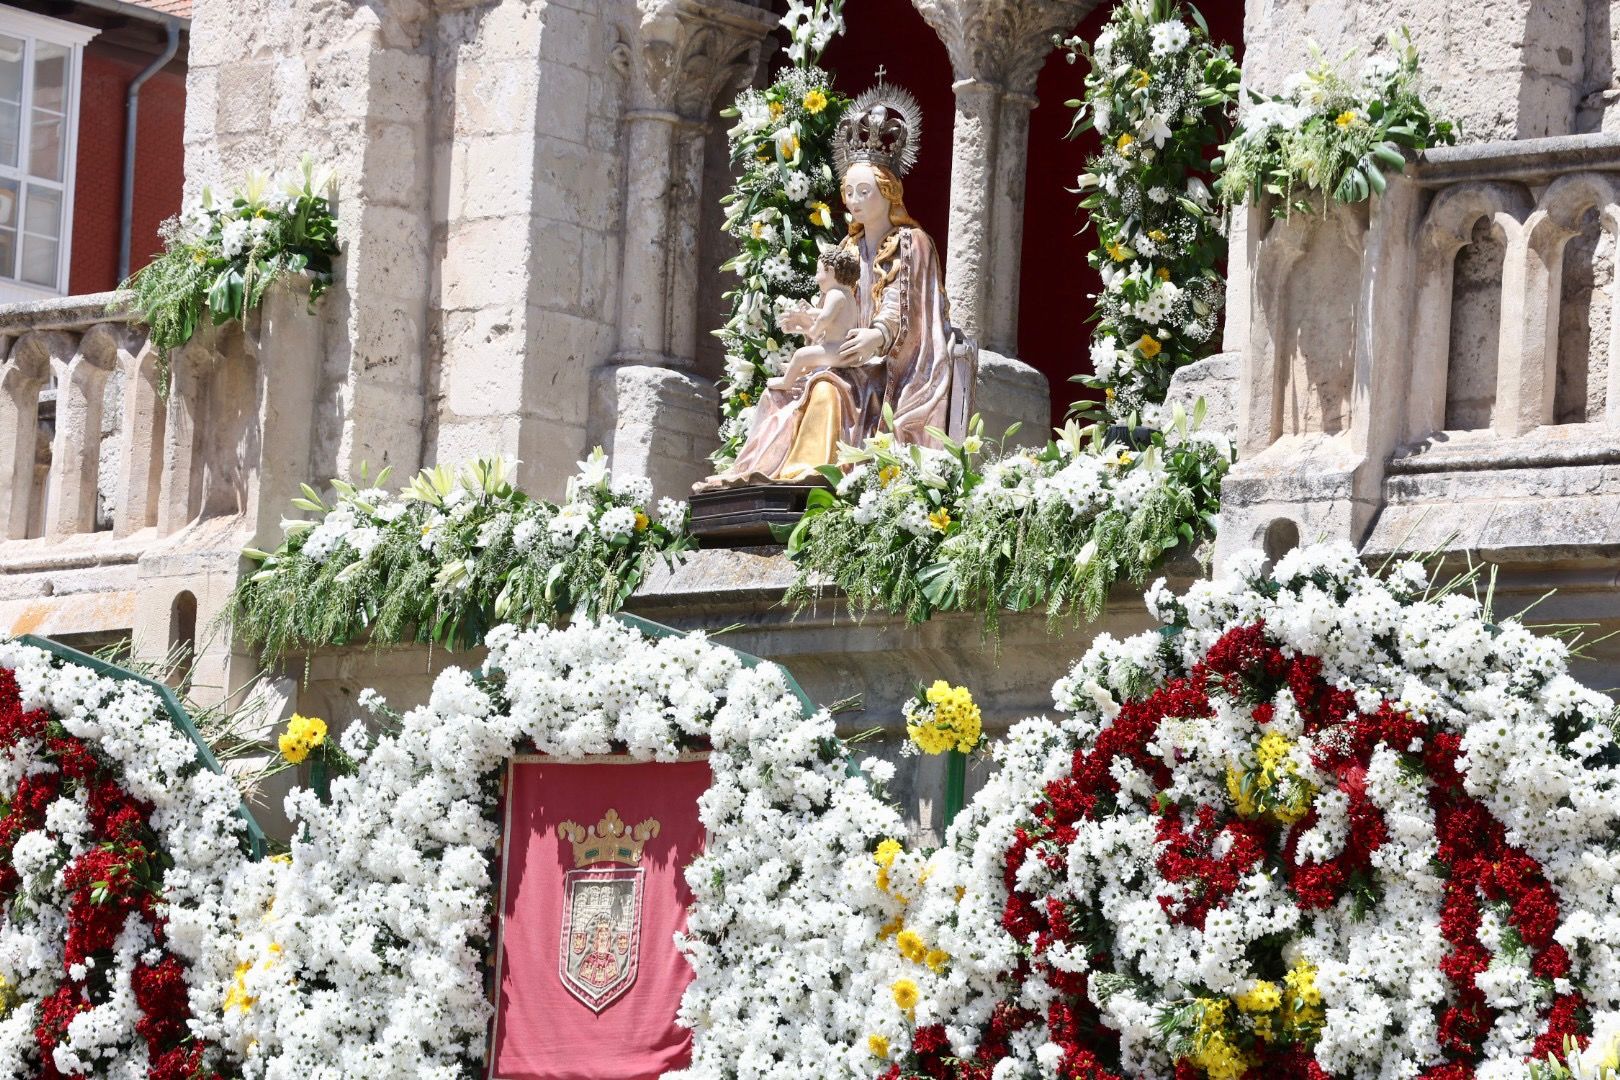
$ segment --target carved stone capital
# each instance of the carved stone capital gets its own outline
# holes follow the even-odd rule
[[[912,0],[914,6],[947,46],[957,83],[988,84],[1013,95],[1031,96],[1039,74],[1053,48],[1053,34],[1067,34],[1098,4],[1100,0]]]
[[[772,11],[738,0],[636,0],[640,18],[621,52],[634,88],[633,107],[645,113],[664,113],[675,119],[696,122],[707,121],[721,95],[735,91],[750,82],[758,64],[763,41],[780,20]]]

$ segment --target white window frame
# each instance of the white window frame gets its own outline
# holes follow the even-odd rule
[[[76,157],[84,46],[100,32],[98,28],[74,23],[0,4],[0,33],[25,40],[26,57],[20,118],[17,168],[0,165],[0,178],[18,182],[18,204],[15,210],[16,238],[16,259],[20,262],[24,236],[24,213],[29,182],[55,188],[56,182],[29,177],[27,170],[32,132],[32,100],[34,81],[34,54],[36,43],[42,41],[68,49],[63,176],[60,186],[63,208],[54,287],[45,287],[14,277],[0,269],[0,304],[64,296],[68,290],[71,259]]]

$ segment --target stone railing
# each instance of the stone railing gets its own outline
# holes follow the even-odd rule
[[[1615,239],[1620,233],[1620,139],[1605,134],[1446,147],[1424,154],[1374,202],[1274,220],[1265,207],[1248,211],[1243,244],[1234,244],[1232,314],[1242,351],[1237,439],[1242,459],[1226,485],[1223,543],[1228,549],[1261,541],[1277,546],[1322,535],[1400,547],[1392,530],[1410,531],[1412,521],[1389,507],[1400,500],[1490,500],[1495,489],[1482,473],[1620,461],[1620,346],[1613,330]],[[1476,519],[1446,512],[1406,544],[1442,539],[1434,529]],[[1467,485],[1438,480],[1460,470],[1474,475]]]
[[[158,524],[161,491],[181,478],[162,473],[165,416],[158,395],[157,357],[142,326],[119,306],[117,294],[108,293],[0,307],[0,476],[6,479],[0,503],[0,534],[5,541],[37,540],[42,547],[79,534],[104,533],[120,538]]]
[[[242,547],[269,542],[297,485],[309,475],[321,354],[320,320],[307,312],[307,293],[276,288],[247,323],[205,328],[169,358],[167,387],[146,329],[113,292],[0,307],[0,633],[37,632],[86,644],[131,636],[147,656],[182,647],[203,664],[200,677],[235,686],[229,642],[211,631],[243,568]]]

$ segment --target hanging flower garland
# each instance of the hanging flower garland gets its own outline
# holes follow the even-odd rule
[[[811,493],[807,511],[787,542],[799,575],[786,596],[790,602],[811,603],[827,584],[838,586],[857,613],[875,607],[922,623],[938,611],[975,611],[993,632],[1002,612],[1044,607],[1053,624],[1067,614],[1097,618],[1113,585],[1120,581],[1145,582],[1167,553],[1179,547],[1194,549],[1212,537],[1221,480],[1233,457],[1226,438],[1200,429],[1202,402],[1191,417],[1177,410],[1140,450],[1105,442],[1103,428],[1072,423],[1047,446],[984,456],[985,444],[976,433],[938,449],[894,445],[886,433],[873,438],[860,450],[845,449],[844,468],[823,470],[836,488]]]
[[[360,488],[334,479],[337,496],[330,507],[308,486],[294,507],[322,515],[319,520],[284,520],[286,537],[274,552],[246,551],[262,568],[239,583],[231,601],[236,640],[259,648],[268,662],[293,649],[310,649],[362,639],[378,645],[413,640],[455,647],[478,643],[493,625],[556,620],[578,611],[592,616],[619,610],[657,559],[676,560],[690,547],[687,504],[665,497],[653,505],[651,483],[642,477],[615,478],[599,447],[570,479],[563,504],[531,498],[508,482],[509,465],[498,459],[480,460],[458,471],[442,466],[421,472],[402,492],[389,493],[379,485]]]
[[[832,76],[816,66],[827,43],[843,29],[842,0],[791,0],[784,22],[790,33],[788,53],[794,67],[784,70],[768,89],[744,91],[725,115],[738,119],[729,133],[732,163],[741,173],[732,191],[723,200],[726,232],[739,243],[740,252],[722,267],[742,279],[730,296],[730,316],[718,334],[726,351],[726,370],[722,384],[721,447],[712,457],[718,469],[731,464],[746,441],[753,413],[768,378],[780,376],[798,343],[798,336],[781,329],[778,320],[785,310],[818,294],[814,278],[820,247],[840,241],[838,179],[833,171],[832,138],[849,100],[832,89]]]
[[[1615,840],[1620,774],[1613,703],[1570,678],[1564,644],[1488,618],[1473,598],[1432,586],[1420,565],[1401,564],[1386,581],[1370,575],[1346,545],[1296,550],[1266,574],[1257,555],[1179,599],[1157,586],[1148,599],[1166,628],[1119,642],[1104,634],[1054,693],[1065,718],[1018,724],[996,752],[1003,765],[933,857],[886,872],[887,885],[908,895],[902,925],[919,943],[875,952],[869,982],[894,988],[868,1012],[872,1073],[883,1077],[1234,1080],[1258,1077],[1514,1078],[1570,1075],[1568,1051],[1585,1048],[1588,1076],[1620,1046],[1620,844]]]
[[[137,1080],[205,1080],[217,1077],[223,1055],[207,1040],[205,1023],[225,993],[226,974],[215,965],[217,928],[222,922],[219,868],[241,864],[239,794],[232,780],[201,767],[194,746],[173,726],[156,697],[136,684],[106,678],[16,642],[0,641],[0,1015],[0,1076]]]
[[[335,1075],[387,1080],[476,1074],[481,1068],[488,1017],[484,962],[492,943],[497,778],[503,764],[520,746],[565,759],[619,751],[642,761],[672,760],[685,749],[709,748],[713,783],[699,803],[706,849],[685,871],[695,898],[683,947],[697,975],[681,1005],[681,1021],[696,1030],[690,1080],[743,1076],[827,1076],[826,1065],[860,1038],[864,995],[854,978],[883,921],[874,896],[846,885],[865,878],[874,847],[903,828],[897,813],[848,770],[849,759],[826,710],[809,717],[779,666],[746,667],[736,653],[697,636],[650,638],[616,621],[577,622],[564,629],[502,627],[489,635],[488,680],[454,668],[437,678],[430,704],[401,717],[384,714],[385,733],[374,740],[357,724],[340,740],[356,771],[333,781],[328,804],[306,790],[288,796],[295,837],[290,858],[234,893],[238,985],[221,1023],[247,1078]],[[893,771],[875,763],[869,767],[881,779]]]
[[[1103,145],[1079,179],[1077,189],[1098,243],[1087,259],[1102,277],[1091,350],[1092,374],[1077,380],[1105,392],[1102,413],[1122,420],[1162,402],[1174,371],[1213,352],[1226,287],[1221,268],[1227,245],[1209,184],[1209,156],[1225,133],[1241,76],[1227,45],[1215,46],[1200,14],[1175,0],[1128,0],[1118,5],[1093,46],[1077,38],[1066,41],[1071,62],[1083,55],[1091,67],[1070,137],[1094,128]],[[1082,401],[1073,408],[1082,415],[1094,406]]]
[[[1359,203],[1385,191],[1387,173],[1404,171],[1406,152],[1455,143],[1458,132],[1450,121],[1436,118],[1419,94],[1420,69],[1418,53],[1407,31],[1390,32],[1387,53],[1370,56],[1351,79],[1312,46],[1313,65],[1287,78],[1282,94],[1264,98],[1253,94],[1254,102],[1243,114],[1230,142],[1223,147],[1224,165],[1219,187],[1223,201],[1233,205],[1275,197],[1273,212],[1278,217],[1320,209],[1327,193],[1339,203]]]
[[[168,353],[189,341],[206,319],[216,325],[243,318],[261,304],[270,287],[287,278],[308,280],[311,305],[332,285],[334,261],[340,253],[333,203],[335,184],[331,171],[318,171],[307,155],[296,174],[272,177],[253,172],[228,198],[218,200],[206,186],[198,202],[160,227],[165,250],[123,284],[160,354],[166,390]]]

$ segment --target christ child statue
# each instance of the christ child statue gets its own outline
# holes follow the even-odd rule
[[[819,302],[815,307],[803,306],[783,321],[803,326],[809,316],[814,316],[804,331],[809,344],[796,351],[783,375],[766,383],[770,389],[787,389],[813,371],[826,368],[852,366],[856,361],[841,356],[841,348],[859,320],[859,306],[853,293],[859,282],[861,269],[859,255],[851,248],[835,248],[821,254],[815,280],[820,289]]]

